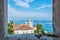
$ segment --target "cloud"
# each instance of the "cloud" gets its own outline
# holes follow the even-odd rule
[[[25,0],[27,3],[35,1],[33,0]]]
[[[42,5],[39,7],[35,9],[38,9],[44,8],[48,8],[52,7],[52,4],[48,5]]]
[[[14,0],[16,4],[16,5],[21,6],[27,8],[31,7],[30,6],[29,3],[35,1],[33,0]]]
[[[34,12],[36,13],[32,12],[29,12],[19,11],[13,8],[9,5],[8,6],[8,20],[16,20],[25,19],[32,18],[42,20],[51,20],[52,18],[52,14],[44,13],[38,13]]]

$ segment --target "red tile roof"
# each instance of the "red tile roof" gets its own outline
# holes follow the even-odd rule
[[[18,29],[20,25],[16,24],[12,24],[14,30]]]
[[[16,30],[32,30],[34,29],[30,27],[29,24],[24,24],[20,25],[16,24],[13,24],[13,29]]]

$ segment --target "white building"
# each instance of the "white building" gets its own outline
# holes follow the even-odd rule
[[[30,33],[34,33],[34,29],[37,27],[33,27],[33,20],[31,19],[30,18],[28,23],[25,23],[21,25],[16,24],[12,24],[14,31],[15,34],[25,34]]]

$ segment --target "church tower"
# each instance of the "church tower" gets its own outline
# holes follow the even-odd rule
[[[31,17],[29,20],[29,26],[32,27],[33,27],[33,21]]]

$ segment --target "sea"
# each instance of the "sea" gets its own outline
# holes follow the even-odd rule
[[[52,22],[51,20],[33,20],[33,26],[37,26],[38,22],[39,24],[43,24],[41,25],[43,26],[45,31],[51,33],[53,33],[53,29]],[[29,20],[14,20],[12,21],[16,24],[22,24],[26,22],[29,22]]]

